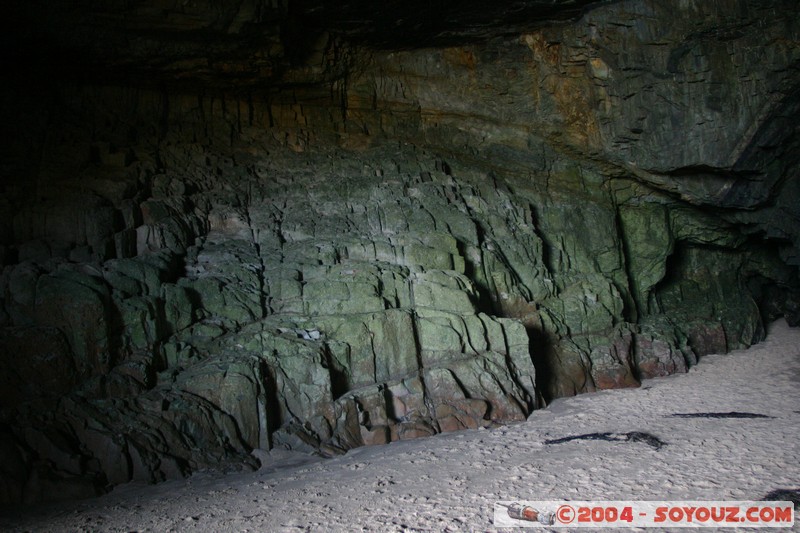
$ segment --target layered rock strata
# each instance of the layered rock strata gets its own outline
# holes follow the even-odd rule
[[[215,68],[188,68],[179,58],[198,49],[174,44],[172,67],[161,69],[138,47],[130,72],[155,72],[161,86],[119,77],[125,57],[91,56],[114,75],[113,86],[90,81],[4,88],[0,249],[0,500],[14,502],[91,495],[132,479],[156,481],[211,467],[256,467],[252,450],[283,446],[331,455],[358,446],[519,421],[554,397],[636,384],[642,379],[684,371],[703,355],[750,345],[763,337],[763,322],[784,315],[794,324],[799,319],[797,133],[799,21],[774,8],[781,2],[626,2],[593,9],[573,23],[481,37],[480,42],[404,51],[349,43],[333,33],[307,43],[304,53],[262,75],[232,36],[226,54],[254,67],[239,85]],[[223,10],[232,35],[245,35],[252,2],[236,13]],[[281,20],[281,8],[274,6],[260,14]],[[200,25],[204,18],[171,17]],[[165,83],[173,72],[181,83]]]

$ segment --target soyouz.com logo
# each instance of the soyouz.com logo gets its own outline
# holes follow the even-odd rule
[[[741,527],[788,528],[794,525],[794,508],[792,502],[782,501],[775,502],[755,501],[502,501],[495,504],[494,513],[494,525],[498,527],[557,527],[580,528],[615,527]]]

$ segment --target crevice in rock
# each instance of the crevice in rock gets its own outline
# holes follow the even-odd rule
[[[351,390],[348,375],[336,362],[330,348],[327,343],[323,343],[322,351],[325,362],[325,367],[330,375],[331,393],[334,402]]]
[[[421,383],[422,402],[428,412],[429,421],[432,425],[436,433],[440,433],[441,429],[437,419],[435,403],[431,397],[431,391],[426,383],[425,374],[426,366],[423,361],[422,354],[423,349],[419,331],[419,317],[417,311],[417,305],[415,300],[414,285],[410,277],[407,282],[410,301],[411,323],[413,341],[415,345],[415,353],[417,361],[417,376]]]
[[[550,403],[554,398],[552,391],[554,390],[555,370],[552,366],[553,361],[552,356],[554,348],[550,339],[547,334],[537,327],[527,326],[526,329],[529,339],[529,350],[534,367],[536,371],[536,384],[537,392],[541,397],[543,405],[539,407],[544,407]]]
[[[615,224],[617,237],[621,245],[620,249],[627,286],[630,289],[624,292],[628,297],[624,300],[623,315],[626,321],[633,323],[637,323],[644,310],[640,310],[633,294],[634,283],[630,266],[630,259],[632,251],[626,238],[619,208],[615,201]]]
[[[258,272],[257,270],[258,282],[259,304],[261,311],[261,318],[266,317],[270,312],[268,304],[269,297],[265,275],[266,267],[260,243],[259,242],[258,229],[254,227],[250,211],[252,207],[252,190],[249,190],[246,198],[244,209],[247,224],[249,229],[252,245],[254,247],[256,255],[259,261]]]

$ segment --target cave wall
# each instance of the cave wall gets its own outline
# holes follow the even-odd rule
[[[157,481],[209,467],[256,466],[251,450],[284,446],[331,455],[357,446],[519,421],[554,397],[639,384],[641,379],[685,371],[703,355],[747,346],[764,338],[764,322],[780,316],[798,320],[796,134],[798,22],[781,2],[676,2],[614,2],[587,11],[580,19],[471,42],[403,50],[359,44],[334,33],[315,35],[289,65],[272,69],[263,84],[226,82],[216,70],[200,69],[191,84],[119,79],[121,59],[112,53],[114,78],[49,81],[35,74],[3,89],[2,207],[0,217],[0,322],[2,501],[13,502],[91,495],[132,479]],[[146,73],[157,68],[140,47],[124,56]],[[165,72],[183,79],[193,70],[173,57]]]

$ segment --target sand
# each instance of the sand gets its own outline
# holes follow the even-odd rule
[[[230,474],[200,472],[186,479],[150,486],[127,484],[98,499],[6,511],[0,520],[0,530],[46,532],[69,531],[157,531],[261,532],[290,531],[494,531],[494,503],[499,500],[758,500],[774,489],[800,489],[800,329],[791,329],[783,321],[772,324],[767,340],[747,350],[705,357],[686,374],[644,381],[640,388],[607,391],[554,401],[548,408],[534,412],[525,423],[493,429],[462,431],[429,438],[356,449],[339,458],[323,459],[281,450],[265,455],[265,466],[257,472]],[[646,432],[666,443],[660,448],[641,440],[571,440],[554,445],[545,442],[593,432],[619,434]],[[765,416],[755,418],[675,417],[679,414],[734,412]]]

